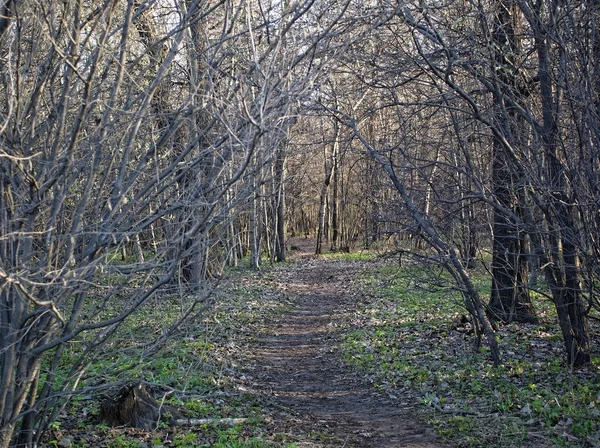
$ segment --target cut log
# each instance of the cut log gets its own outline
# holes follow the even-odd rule
[[[248,418],[192,418],[190,419],[179,419],[175,420],[175,423],[180,426],[198,426],[207,424],[211,424],[238,425],[247,422]]]

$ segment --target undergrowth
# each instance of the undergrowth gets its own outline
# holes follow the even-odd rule
[[[478,353],[473,350],[474,338],[458,293],[449,287],[444,271],[412,265],[398,266],[379,261],[363,272],[356,310],[344,331],[341,355],[370,379],[376,387],[398,401],[398,407],[414,408],[422,420],[457,447],[600,447],[600,385],[597,380],[600,360],[596,352],[592,367],[573,371],[564,364],[563,346],[552,305],[540,297],[535,297],[540,319],[539,325],[510,324],[500,327],[497,333],[504,364],[494,368],[485,345]],[[196,316],[180,327],[163,345],[140,356],[139,348],[159,338],[180,315],[188,298],[166,295],[154,298],[136,318],[126,322],[116,337],[81,380],[82,393],[75,396],[67,410],[51,427],[46,446],[141,448],[164,446],[183,447],[294,447],[295,439],[290,434],[273,432],[269,424],[271,417],[261,398],[246,388],[248,380],[241,371],[253,359],[247,348],[257,339],[261,324],[289,310],[284,285],[279,283],[276,270],[259,274],[242,267],[233,271],[211,298],[211,306],[200,305]],[[144,380],[158,401],[173,406],[189,418],[246,418],[245,423],[232,426],[208,424],[197,427],[173,427],[161,423],[152,431],[108,427],[98,420],[100,393],[86,391],[88,386],[117,385],[131,380]],[[376,253],[365,251],[359,254],[327,254],[327,259],[362,262],[377,259]],[[63,374],[85,344],[84,340],[71,344],[64,354]],[[483,275],[473,278],[484,297],[490,290],[488,277]],[[104,395],[116,392],[106,387]]]
[[[354,330],[346,334],[342,350],[347,361],[363,370],[377,387],[385,391],[393,398],[410,396],[422,419],[433,426],[439,434],[459,447],[583,447],[600,446],[600,385],[597,378],[600,359],[596,356],[592,367],[571,371],[563,362],[563,347],[553,308],[547,300],[535,298],[541,324],[535,325],[513,324],[502,326],[497,333],[503,356],[503,364],[495,368],[491,363],[488,350],[484,347],[478,352],[473,351],[474,338],[459,296],[456,292],[442,286],[444,273],[429,268],[425,277],[421,268],[414,265],[408,267],[380,266],[362,278],[363,289],[368,299],[356,316]],[[489,289],[486,276],[475,278],[484,295]]]
[[[195,298],[165,294],[155,298],[138,312],[135,318],[125,322],[100,356],[90,365],[78,388],[83,391],[100,388],[101,392],[81,393],[72,399],[66,411],[52,426],[46,439],[46,446],[92,447],[101,446],[116,448],[144,448],[164,446],[178,447],[257,448],[276,446],[283,447],[295,447],[285,434],[273,434],[266,430],[269,420],[260,398],[244,390],[245,377],[237,370],[247,345],[256,335],[252,323],[285,312],[286,305],[279,292],[260,279],[256,272],[245,269],[233,270],[211,297],[210,302],[200,304],[196,313],[160,344],[154,345]],[[172,426],[160,421],[153,431],[125,428],[111,428],[98,419],[101,399],[115,394],[124,382],[143,381],[159,403],[171,406],[190,419],[210,419],[216,422],[197,426]],[[62,369],[67,373],[69,364],[76,359],[83,343],[73,343],[65,353]],[[217,423],[218,419],[243,418],[244,423],[233,425]]]

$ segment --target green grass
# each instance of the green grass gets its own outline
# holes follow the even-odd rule
[[[327,252],[322,254],[318,256],[325,259],[333,260],[346,261],[372,261],[376,259],[379,255],[376,251],[370,250],[358,250],[360,251],[348,252]]]
[[[600,438],[600,385],[598,381],[598,362],[588,369],[572,372],[563,363],[562,344],[552,305],[536,296],[536,303],[542,322],[538,325],[511,324],[501,327],[497,334],[503,355],[503,364],[497,368],[492,365],[487,346],[475,354],[473,347],[474,338],[469,325],[461,321],[464,312],[459,294],[443,286],[446,280],[444,272],[412,265],[401,269],[394,266],[384,266],[372,271],[362,279],[363,288],[370,298],[360,311],[357,328],[345,335],[342,352],[348,362],[369,373],[375,385],[391,395],[407,393],[421,405],[421,418],[435,428],[440,435],[461,447],[519,447],[541,442],[541,446],[585,447],[597,445]],[[489,280],[482,274],[473,277],[484,297],[489,288]]]
[[[183,325],[156,350],[150,350],[145,356],[143,349],[162,335],[181,315],[182,311],[194,301],[195,297],[163,294],[152,299],[139,309],[135,316],[125,321],[113,338],[89,367],[79,384],[80,391],[99,383],[109,385],[125,381],[143,380],[151,384],[152,393],[158,400],[177,408],[190,418],[248,418],[246,423],[232,427],[216,425],[205,425],[201,428],[169,427],[160,424],[155,434],[126,428],[110,428],[100,423],[97,418],[102,397],[97,393],[85,393],[82,399],[73,400],[62,417],[54,425],[48,436],[48,446],[57,445],[63,434],[73,436],[72,447],[97,446],[101,445],[119,448],[135,448],[139,446],[210,447],[241,447],[294,446],[283,436],[278,436],[277,443],[273,443],[273,435],[266,432],[267,420],[259,398],[238,388],[240,374],[238,370],[245,356],[248,343],[256,337],[255,323],[286,311],[286,305],[274,287],[259,279],[258,274],[248,269],[240,268],[231,272],[231,279],[223,280],[221,288],[215,291],[210,307]],[[67,381],[66,372],[92,334],[86,334],[69,344],[63,355],[58,381]],[[120,305],[116,303],[105,308],[97,319],[114,314]],[[115,394],[118,389],[110,388],[101,392],[108,395]]]

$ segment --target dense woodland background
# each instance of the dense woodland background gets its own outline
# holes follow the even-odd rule
[[[93,361],[114,351],[111,340],[124,324],[165,294],[181,297],[181,314],[166,320],[163,334],[127,346],[131,353],[151,353],[181,322],[206,308],[217,278],[247,257],[253,267],[285,260],[288,236],[317,236],[317,253],[383,246],[404,260],[412,256],[425,264],[443,266],[462,295],[478,339],[487,341],[493,364],[501,361],[493,328],[500,322],[536,322],[531,294],[542,294],[556,306],[567,366],[578,367],[592,362],[588,319],[599,309],[600,199],[600,3],[595,0],[405,1],[319,0],[282,1],[256,0],[0,0],[0,446],[33,446],[64,407]],[[484,269],[492,279],[491,296],[481,294],[470,273]],[[64,365],[64,349],[75,342],[82,349]]]

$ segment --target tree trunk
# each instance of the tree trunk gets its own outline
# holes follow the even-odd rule
[[[275,185],[276,189],[275,206],[275,218],[276,222],[275,229],[275,257],[278,262],[285,261],[286,257],[285,213],[285,181],[284,177],[285,169],[285,159],[286,161],[285,149],[282,145],[277,151],[275,166]]]
[[[323,248],[323,243],[325,226],[326,212],[326,203],[327,193],[330,181],[331,176],[331,172],[327,171],[325,176],[325,180],[321,189],[318,219],[317,235],[316,242],[316,247],[315,252],[317,255],[322,254]]]
[[[550,70],[550,56],[549,51],[550,39],[547,35],[547,25],[543,23],[540,9],[532,10],[524,1],[518,1],[532,27],[538,59],[540,96],[542,108],[543,124],[541,131],[541,138],[543,146],[548,184],[550,194],[544,208],[549,227],[547,237],[547,245],[550,249],[550,263],[546,263],[544,270],[551,289],[564,341],[568,363],[573,366],[587,365],[591,361],[588,322],[581,290],[581,274],[579,266],[579,251],[577,247],[577,235],[574,216],[570,206],[573,202],[565,175],[565,168],[557,155],[560,138],[558,123],[560,119],[558,106],[562,87],[553,82]]]
[[[339,150],[338,145],[334,145],[333,149],[332,160],[333,164],[331,201],[331,226],[332,230],[331,245],[331,251],[334,252],[338,250],[339,246],[339,181],[338,179],[339,175],[338,171],[339,167]]]
[[[524,233],[513,220],[498,208],[494,208],[493,220],[492,288],[488,311],[491,318],[505,322],[525,322],[532,323],[537,321],[527,285],[529,266],[527,262],[527,246]],[[503,99],[508,87],[513,94],[518,96],[518,69],[516,65],[520,51],[520,42],[516,32],[521,16],[513,0],[502,0],[496,4],[495,22],[492,37],[494,45],[493,71],[496,89],[492,94],[497,117],[498,127],[502,129],[506,140],[516,146],[520,129],[525,125],[512,108],[505,105]],[[504,144],[496,135],[494,139],[492,159],[492,187],[495,200],[505,209],[517,214],[519,205],[523,207],[526,203],[517,191],[518,181],[510,164],[510,160],[504,149]]]
[[[317,255],[322,254],[323,248],[323,239],[325,239],[326,223],[327,198],[329,186],[331,181],[333,169],[332,155],[336,150],[333,148],[338,145],[339,125],[336,121],[334,124],[331,155],[328,151],[328,145],[324,146],[325,175],[320,194],[320,198],[318,220],[317,235],[316,248],[315,252]]]
[[[528,256],[528,249],[525,234],[511,218],[507,217],[505,213],[494,208],[492,267],[492,284],[491,297],[488,309],[491,318],[505,322],[535,323],[537,320],[535,310],[532,304],[528,286],[529,269]],[[503,152],[495,142],[495,153],[493,158],[492,182],[495,200],[504,207],[518,215],[518,208],[515,204],[519,202],[514,188],[513,175]]]
[[[260,209],[259,202],[260,198],[258,196],[257,184],[255,174],[253,174],[252,185],[252,189],[253,193],[251,199],[249,221],[250,256],[251,267],[255,269],[260,269],[261,261],[261,240],[260,217]]]

